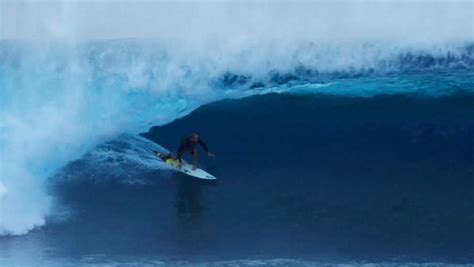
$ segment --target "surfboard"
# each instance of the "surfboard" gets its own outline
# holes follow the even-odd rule
[[[197,167],[194,171],[193,168],[192,164],[187,163],[186,161],[182,160],[182,164],[181,168],[177,167],[179,166],[179,161],[170,157],[169,158],[169,154],[156,151],[154,151],[155,154],[160,160],[169,165],[178,171],[179,171],[190,176],[196,177],[197,178],[209,180],[213,180],[217,179],[216,177],[203,170]]]

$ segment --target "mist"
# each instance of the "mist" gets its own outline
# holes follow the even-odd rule
[[[474,23],[473,19],[474,1],[301,1],[295,2],[273,1],[217,1],[211,2],[201,1],[191,2],[179,1],[174,3],[157,1],[62,1],[7,1],[0,2],[1,39],[39,40],[52,39],[87,40],[133,38],[179,39],[191,41],[212,39],[241,38],[251,41],[256,39],[305,40],[364,40],[403,40],[407,42],[459,41],[472,40]]]

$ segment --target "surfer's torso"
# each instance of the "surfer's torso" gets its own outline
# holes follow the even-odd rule
[[[177,159],[181,160],[182,155],[187,151],[191,152],[193,154],[195,153],[196,145],[196,144],[200,144],[207,153],[208,151],[207,145],[203,142],[201,138],[200,138],[196,141],[193,140],[192,135],[188,136],[186,136],[182,138],[180,145],[178,149],[177,155]]]

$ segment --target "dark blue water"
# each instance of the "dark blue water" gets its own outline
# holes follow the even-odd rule
[[[171,150],[176,149],[182,134],[199,132],[217,157],[209,159],[201,152],[200,166],[218,177],[216,182],[202,181],[173,171],[145,167],[126,158],[140,147],[139,157],[154,160],[148,153],[156,149],[143,138],[124,136],[100,146],[79,160],[69,164],[51,183],[50,190],[66,212],[63,221],[52,220],[46,226],[23,237],[3,237],[1,244],[4,257],[30,264],[36,260],[48,265],[97,263],[104,264],[134,263],[139,265],[180,264],[213,264],[310,265],[340,263],[382,263],[388,265],[415,263],[467,264],[474,261],[474,102],[474,95],[461,92],[449,96],[431,97],[424,95],[379,95],[372,97],[355,97],[314,94],[272,94],[218,102],[201,107],[190,114],[165,126],[153,127],[143,136]],[[19,248],[30,257],[19,257]]]
[[[166,126],[153,128],[145,136],[167,147],[176,147],[176,133],[196,131],[205,137],[218,158],[202,162],[204,167],[220,178],[216,188],[204,187],[209,191],[203,199],[205,210],[215,222],[215,230],[221,238],[228,238],[223,250],[246,255],[253,253],[274,256],[341,259],[386,260],[400,256],[417,259],[472,261],[474,230],[473,211],[474,168],[474,99],[471,94],[437,98],[398,95],[369,98],[301,95],[267,95],[236,101],[228,101],[200,108],[189,116]],[[190,187],[196,188],[198,197],[202,186]]]

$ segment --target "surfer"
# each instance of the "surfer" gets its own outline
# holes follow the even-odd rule
[[[214,154],[210,152],[209,151],[206,144],[203,141],[197,133],[192,133],[192,134],[183,138],[182,139],[180,145],[176,154],[176,157],[179,162],[179,168],[181,168],[182,161],[181,159],[183,154],[187,151],[188,151],[192,154],[193,158],[193,169],[194,171],[197,167],[198,155],[196,147],[196,144],[199,144],[206,152],[208,156],[213,157],[214,157]]]

